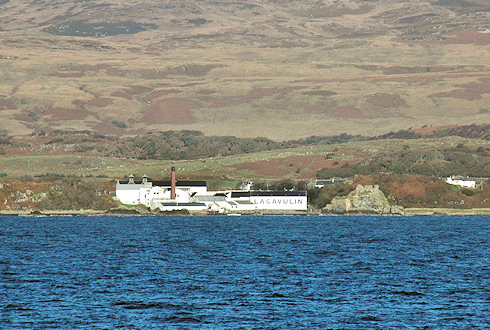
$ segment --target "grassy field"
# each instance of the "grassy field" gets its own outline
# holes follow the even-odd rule
[[[393,139],[387,140],[361,141],[354,141],[338,144],[309,146],[222,157],[215,157],[202,159],[173,161],[169,160],[146,160],[124,159],[85,155],[67,154],[58,155],[22,156],[0,156],[0,173],[5,173],[8,179],[26,176],[34,177],[49,174],[61,176],[92,177],[115,179],[133,174],[139,176],[146,174],[154,179],[169,177],[170,166],[175,166],[181,179],[204,179],[213,181],[228,187],[235,185],[245,179],[274,180],[297,179],[315,179],[317,171],[332,166],[335,161],[339,166],[348,161],[357,161],[368,159],[384,152],[398,152],[406,150],[414,151],[439,150],[455,147],[461,145],[472,148],[484,147],[488,145],[488,141],[477,139],[469,139],[453,136],[442,138],[435,138],[400,140]]]

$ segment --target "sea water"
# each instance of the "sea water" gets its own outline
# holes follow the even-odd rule
[[[490,328],[489,217],[358,217],[244,216],[238,217],[210,216],[206,217],[48,217],[42,218],[0,217],[0,328],[111,328],[115,327],[132,328],[360,328]]]

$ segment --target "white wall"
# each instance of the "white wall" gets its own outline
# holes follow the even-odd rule
[[[116,189],[116,196],[119,201],[124,204],[133,205],[141,204],[140,203],[140,194],[139,190],[136,186],[135,189],[131,190],[126,189],[122,190],[120,189]]]
[[[475,188],[476,186],[476,182],[473,180],[468,180],[454,179],[450,177],[446,178],[446,180],[448,184],[458,185],[459,186],[471,188]]]
[[[250,199],[255,205],[257,209],[272,210],[307,210],[307,196],[251,196]]]
[[[160,204],[156,207],[161,211],[177,211],[181,210],[196,211],[200,211],[207,210],[207,206],[203,205],[202,206],[196,205],[175,205],[169,206],[167,205],[165,206],[158,203],[156,204]]]

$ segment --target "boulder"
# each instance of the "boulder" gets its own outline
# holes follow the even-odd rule
[[[343,197],[335,197],[330,204],[327,205],[323,210],[329,213],[344,214],[348,213],[359,214],[403,214],[403,207],[399,206],[391,206],[383,192],[380,190],[378,185],[365,185],[367,186],[358,185],[354,191]]]
[[[25,202],[29,201],[29,198],[27,194],[19,191],[14,191],[16,192],[11,193],[11,195],[14,199],[14,202],[17,203]]]

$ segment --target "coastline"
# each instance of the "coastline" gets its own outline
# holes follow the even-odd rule
[[[102,217],[106,216],[125,217],[150,216],[199,216],[228,215],[226,214],[213,214],[206,212],[191,212],[185,211],[163,212],[154,212],[146,210],[130,209],[121,209],[101,210],[89,210],[89,209],[75,210],[0,210],[0,216],[44,217],[66,217],[79,216]],[[315,216],[490,216],[490,208],[466,209],[430,208],[406,208],[403,215],[380,214],[347,213],[341,214],[325,213],[312,211],[306,212],[280,212],[240,213],[243,215],[264,216],[271,215],[292,215]]]
[[[406,215],[421,216],[425,215],[432,216],[442,215],[447,216],[490,216],[490,208],[461,209],[437,208],[407,208],[403,211],[405,211]]]

